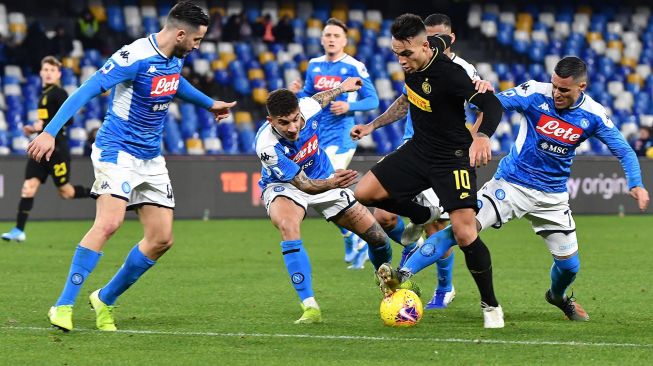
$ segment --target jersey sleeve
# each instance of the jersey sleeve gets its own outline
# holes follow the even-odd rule
[[[378,107],[379,103],[379,99],[375,88],[370,78],[370,76],[365,66],[361,63],[355,67],[358,74],[357,76],[361,78],[363,84],[358,93],[359,100],[349,103],[350,111],[365,111],[372,110]]]
[[[302,98],[309,97],[315,94],[316,92],[313,81],[313,75],[311,71],[312,69],[310,62],[307,68],[306,73],[303,89],[298,92],[297,95],[298,98]]]
[[[524,112],[538,94],[542,94],[547,89],[547,84],[538,82],[533,80],[530,80],[516,87],[504,91],[500,93],[496,94],[504,109],[508,111],[513,111]]]
[[[640,165],[635,152],[622,135],[606,114],[596,117],[600,120],[594,133],[597,138],[605,144],[614,156],[618,158],[625,173],[629,189],[636,187],[643,187]]]
[[[129,51],[125,46],[111,56],[105,63],[102,68],[97,71],[92,77],[98,81],[101,87],[103,92],[124,81],[132,80],[136,77],[140,63],[129,58]]]
[[[299,100],[299,107],[300,111],[305,121],[307,121],[322,111],[322,109],[320,105],[317,101],[310,97],[306,97]]]
[[[284,182],[290,182],[301,170],[300,166],[283,154],[282,147],[273,145],[257,146],[256,151],[263,166],[265,168],[278,180]]]

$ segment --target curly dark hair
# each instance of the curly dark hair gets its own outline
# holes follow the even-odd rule
[[[297,98],[294,93],[287,89],[279,89],[270,93],[267,100],[266,105],[267,110],[269,116],[274,117],[281,117],[290,115],[293,112],[299,107],[299,103]]]
[[[185,1],[185,0],[177,3],[170,11],[167,17],[167,23],[177,24],[181,23],[196,27],[209,25],[209,18],[202,8],[190,1]]]
[[[391,29],[391,33],[393,37],[397,40],[401,41],[405,41],[411,38],[415,37],[421,33],[425,33],[426,29],[423,21],[419,16],[414,14],[407,13],[396,18],[392,25]]]

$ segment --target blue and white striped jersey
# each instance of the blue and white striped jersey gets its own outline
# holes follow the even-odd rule
[[[523,114],[518,136],[508,155],[501,160],[495,176],[498,179],[502,178],[509,182],[548,193],[558,193],[567,191],[566,185],[577,147],[588,138],[594,136],[601,140],[619,160],[626,174],[629,188],[642,185],[640,166],[635,153],[609,118],[606,109],[586,94],[582,94],[578,101],[568,109],[556,110],[552,95],[552,84],[531,80],[516,87],[497,94],[505,110],[517,111]]]
[[[305,123],[301,130],[297,141],[290,141],[281,136],[268,121],[259,130],[255,138],[255,144],[256,152],[262,164],[262,171],[259,185],[262,191],[271,183],[290,182],[302,170],[310,179],[319,179],[328,178],[334,171],[329,158],[320,146],[318,130],[325,113],[321,108],[318,102],[311,98],[302,98],[299,102],[300,113]]]
[[[303,90],[298,93],[298,97],[311,96],[319,92],[337,87],[348,77],[361,77],[363,84],[362,88],[356,92],[352,92],[338,96],[334,101],[347,101],[350,106],[349,112],[343,115],[336,116],[327,109],[321,118],[320,125],[320,143],[323,148],[330,146],[339,146],[337,153],[342,153],[356,148],[356,144],[351,138],[349,133],[354,124],[354,112],[371,110],[378,107],[378,96],[365,65],[348,55],[344,55],[341,59],[333,62],[327,61],[326,56],[310,59],[308,66]]]

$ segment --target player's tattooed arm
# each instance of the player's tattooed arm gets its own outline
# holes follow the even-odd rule
[[[351,92],[359,90],[362,86],[362,80],[358,77],[348,77],[337,87],[333,89],[324,91],[316,94],[311,97],[320,104],[321,108],[324,108],[338,96],[343,93]]]
[[[402,94],[386,111],[370,123],[363,125],[355,125],[350,132],[350,137],[355,141],[360,139],[372,133],[376,129],[399,120],[408,114],[409,102],[406,96]]]
[[[319,194],[335,188],[345,188],[355,183],[357,179],[357,172],[349,169],[342,169],[337,171],[332,177],[324,179],[312,179],[307,176],[304,171],[300,171],[290,183],[297,188],[302,191],[309,194]]]
[[[402,94],[399,98],[398,97],[389,108],[382,114],[375,119],[371,123],[375,129],[389,124],[401,119],[407,115],[409,108],[409,102],[407,97]]]
[[[345,91],[340,87],[324,91],[323,91],[312,96],[312,98],[318,102],[323,109],[325,107],[338,96]]]

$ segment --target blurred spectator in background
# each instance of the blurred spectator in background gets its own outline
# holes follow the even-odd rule
[[[273,28],[274,28],[270,14],[265,14],[262,21],[262,26],[263,30],[262,39],[265,43],[274,43],[275,41],[275,36],[273,32]]]
[[[14,62],[20,65],[24,65],[30,68],[33,73],[37,73],[41,68],[41,60],[48,54],[50,46],[50,42],[45,33],[41,24],[37,21],[30,23],[28,28],[26,37],[22,43],[14,49]]]
[[[50,54],[51,54],[60,59],[68,56],[73,49],[73,39],[71,35],[67,31],[63,24],[57,24],[55,27],[55,35],[50,41]]]
[[[294,38],[294,30],[290,22],[290,18],[288,16],[284,15],[279,21],[277,25],[273,29],[273,34],[276,41],[283,44],[287,44],[293,42]]]
[[[76,37],[82,42],[84,49],[93,49],[102,50],[102,41],[99,36],[100,24],[88,8],[82,12],[81,17],[78,17],[76,27]]]
[[[633,148],[638,156],[645,156],[649,158],[653,159],[653,128],[649,127],[641,127],[639,131],[639,136],[637,140],[633,144]]]
[[[228,42],[235,42],[240,40],[240,31],[242,18],[237,14],[232,14],[228,19],[225,25],[222,33],[223,41]]]
[[[223,29],[222,24],[222,14],[218,11],[214,11],[211,17],[208,29],[204,39],[207,40],[216,42],[221,40],[222,36]]]

